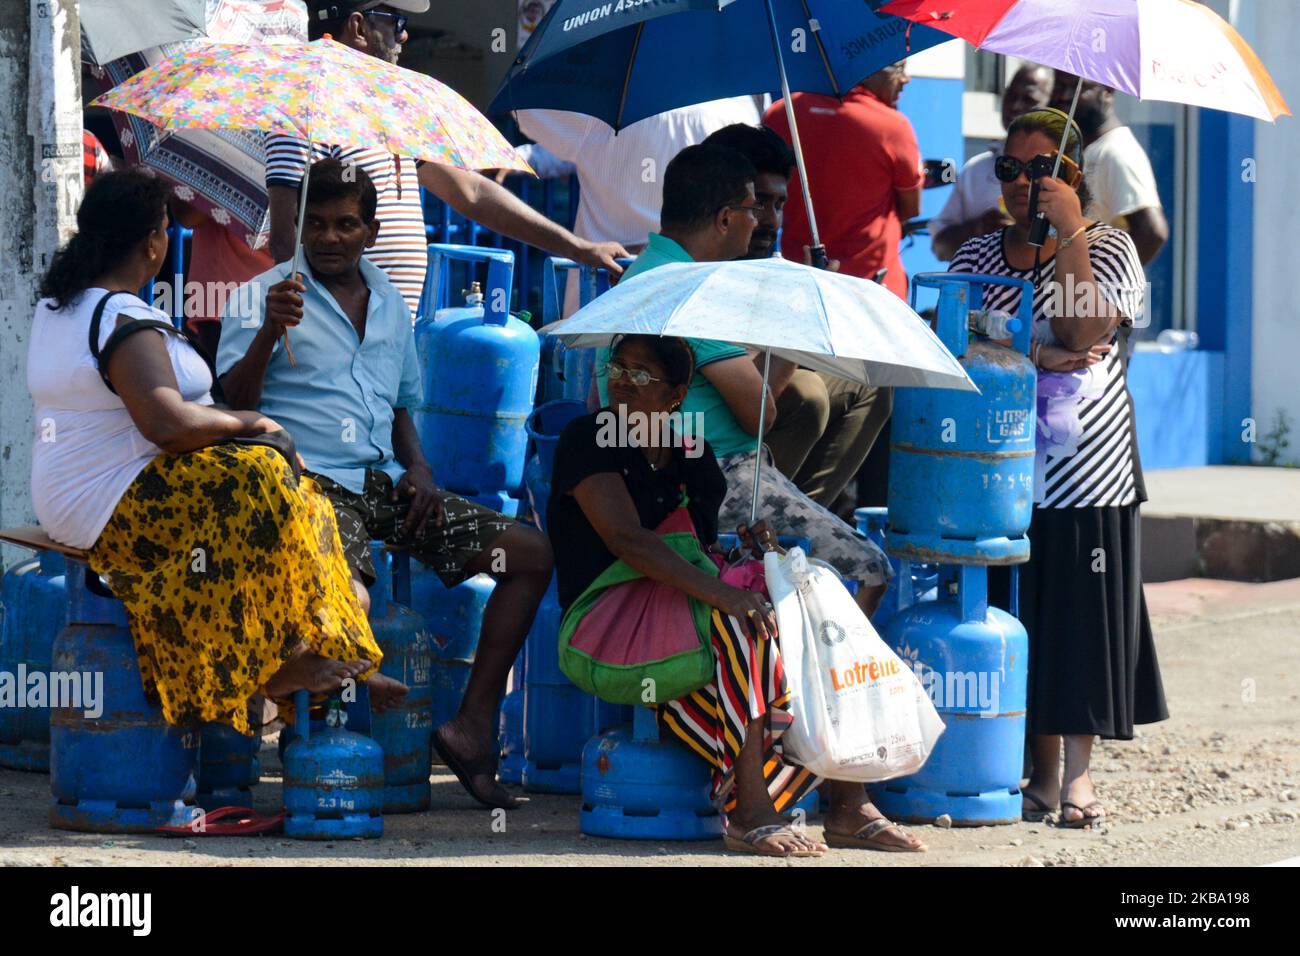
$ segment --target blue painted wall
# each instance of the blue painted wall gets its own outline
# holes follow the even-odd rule
[[[1254,267],[1253,244],[1254,187],[1242,178],[1242,162],[1254,155],[1254,121],[1248,117],[1202,109],[1198,116],[1200,145],[1198,234],[1196,240],[1198,280],[1196,291],[1198,331],[1202,350],[1223,352],[1222,388],[1217,397],[1223,413],[1210,443],[1212,454],[1206,463],[1249,463],[1249,446],[1241,441],[1242,420],[1251,416],[1251,363]]]
[[[1133,399],[1141,461],[1144,470],[1200,466],[1219,462],[1219,438],[1223,429],[1222,397],[1224,356],[1221,352],[1198,350],[1169,353],[1139,350],[1131,355],[1128,370],[1128,384]]]
[[[914,126],[923,159],[953,159],[959,170],[964,160],[965,150],[962,132],[962,95],[964,84],[961,79],[944,79],[913,77],[900,97],[899,107]],[[932,256],[929,235],[919,235],[904,241],[902,252],[904,267],[909,277],[921,272],[946,271],[947,265]],[[944,186],[923,191],[921,218],[937,216],[953,187]],[[917,307],[921,309],[932,306],[938,293],[926,289],[918,296]]]

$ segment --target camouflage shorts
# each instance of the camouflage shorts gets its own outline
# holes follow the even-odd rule
[[[448,492],[441,492],[445,521],[439,528],[430,519],[414,539],[402,537],[402,524],[410,509],[410,498],[392,499],[393,481],[385,472],[368,470],[362,494],[355,493],[324,476],[308,472],[334,507],[340,538],[349,567],[360,575],[368,586],[375,581],[375,570],[370,548],[371,541],[379,540],[407,548],[410,554],[435,572],[447,587],[452,587],[466,579],[465,567],[515,522],[508,517]]]
[[[757,513],[777,534],[807,538],[811,546],[811,556],[829,563],[847,580],[859,581],[869,586],[885,583],[894,573],[884,552],[876,545],[828,510],[811,499],[774,466],[770,452],[765,446]],[[749,520],[757,453],[752,451],[725,456],[719,462],[727,481],[727,493],[719,513],[719,528],[730,529]]]

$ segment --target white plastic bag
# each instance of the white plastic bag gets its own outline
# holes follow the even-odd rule
[[[794,722],[781,739],[791,760],[828,779],[852,781],[879,781],[916,772],[928,758],[945,726],[917,677],[882,640],[833,571],[812,561],[797,546],[783,556],[771,551],[764,556],[766,582],[776,610],[780,644],[786,677],[793,694],[790,706]]]

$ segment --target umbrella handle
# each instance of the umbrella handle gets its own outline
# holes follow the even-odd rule
[[[307,143],[307,154],[302,181],[300,187],[299,207],[294,246],[294,257],[290,277],[296,279],[300,271],[302,252],[302,236],[304,225],[312,156],[312,145],[309,139]],[[282,338],[288,360],[291,368],[297,368],[290,343],[288,329],[284,329]]]

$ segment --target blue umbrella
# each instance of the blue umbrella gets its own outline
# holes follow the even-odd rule
[[[791,90],[841,97],[862,79],[912,53],[952,39],[949,34],[875,11],[887,0],[557,0],[515,59],[490,108],[490,112],[537,108],[579,112],[603,120],[617,130],[646,117],[675,108],[726,97],[769,92],[778,87],[784,99],[812,234],[815,261],[824,262],[790,96]]]

